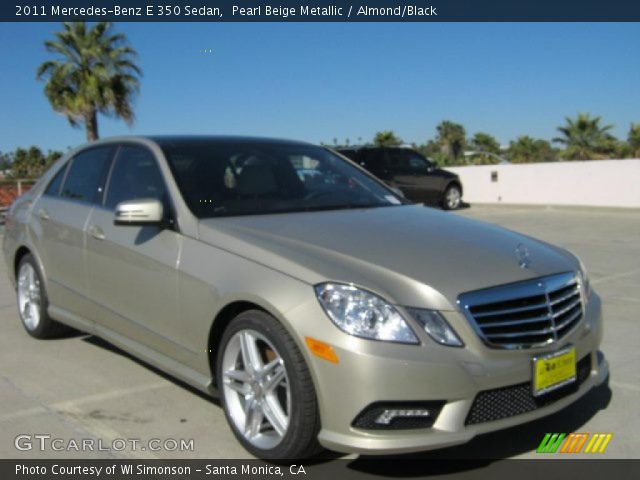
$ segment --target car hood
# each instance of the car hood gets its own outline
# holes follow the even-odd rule
[[[379,208],[203,219],[198,227],[200,240],[244,257],[311,284],[327,281],[351,283],[375,292],[399,305],[446,310],[454,309],[460,293],[577,269],[576,259],[567,251],[494,225],[420,206],[398,206]],[[516,249],[527,251],[530,262],[529,268],[521,268]]]
[[[435,168],[432,174],[434,174],[442,177],[447,179],[458,178],[458,175],[450,171],[443,169],[439,168]]]

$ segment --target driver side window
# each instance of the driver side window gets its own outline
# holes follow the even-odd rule
[[[144,147],[126,145],[121,147],[115,160],[108,186],[105,202],[105,206],[113,210],[119,202],[145,198],[157,199],[166,204],[166,189],[164,181],[154,156]]]
[[[414,172],[421,173],[426,173],[430,167],[430,163],[426,160],[420,156],[412,152],[407,152],[409,158],[408,161],[409,169]]]

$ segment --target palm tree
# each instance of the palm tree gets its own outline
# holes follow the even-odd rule
[[[377,146],[396,146],[402,144],[402,139],[396,135],[393,131],[389,130],[385,130],[376,133],[373,142]]]
[[[545,162],[556,160],[556,153],[548,141],[541,139],[535,139],[529,136],[526,135],[518,137],[515,141],[510,142],[507,152],[507,158],[513,163],[522,163]]]
[[[488,133],[482,132],[477,132],[469,142],[469,146],[474,151],[473,158],[475,163],[484,164],[491,164],[496,163],[496,157],[489,154],[497,155],[500,154],[500,145],[497,139]],[[488,155],[482,153],[484,152],[488,153]]]
[[[462,125],[446,120],[440,123],[437,127],[437,140],[440,145],[441,150],[443,154],[451,159],[457,159],[462,156],[465,148],[465,139],[466,133],[464,128]]]
[[[558,130],[563,136],[554,138],[554,142],[562,143],[565,146],[564,157],[570,160],[583,160],[607,158],[608,154],[615,148],[615,138],[607,132],[613,128],[613,125],[600,125],[601,117],[597,116],[593,117],[588,114],[580,113],[575,120],[568,117],[566,119],[566,125],[558,128]]]
[[[91,27],[84,22],[64,22],[62,31],[55,33],[56,41],[45,41],[46,50],[59,57],[42,63],[37,70],[37,79],[46,80],[44,91],[54,110],[64,115],[74,128],[84,123],[88,142],[98,139],[98,113],[113,117],[122,118],[130,126],[134,120],[132,101],[139,88],[140,69],[134,62],[137,55],[136,51],[128,45],[125,35],[112,32],[112,24],[108,22],[100,22]]]
[[[632,123],[629,131],[628,138],[628,142],[631,152],[632,157],[640,157],[640,123]]]

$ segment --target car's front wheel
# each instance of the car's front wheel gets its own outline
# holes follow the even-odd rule
[[[442,205],[445,210],[454,210],[460,207],[462,200],[462,194],[461,190],[459,186],[455,184],[450,184],[445,190],[442,200]]]
[[[252,310],[238,315],[227,328],[223,336],[217,359],[217,380],[225,415],[235,435],[245,448],[257,457],[265,459],[291,459],[311,456],[320,450],[317,438],[320,423],[314,386],[305,361],[295,343],[284,327],[272,316],[262,311]]]

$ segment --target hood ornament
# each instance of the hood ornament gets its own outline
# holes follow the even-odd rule
[[[531,259],[530,252],[526,245],[519,243],[516,248],[515,251],[519,266],[524,269],[528,268],[531,264]]]

